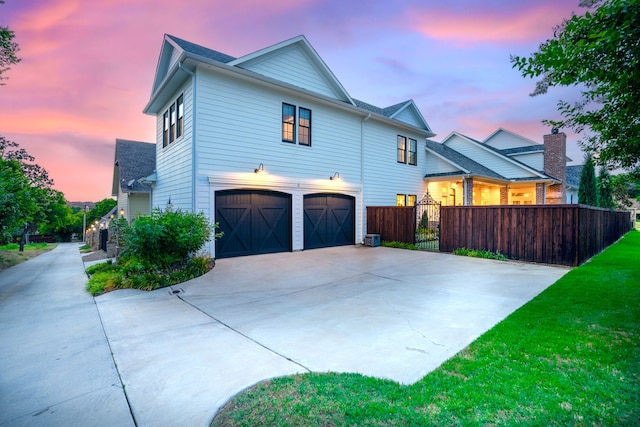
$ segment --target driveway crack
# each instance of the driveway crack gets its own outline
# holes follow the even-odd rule
[[[213,320],[219,323],[230,330],[236,333],[249,340],[257,345],[274,354],[300,367],[308,373],[312,372],[312,370],[295,360],[275,350],[260,342],[248,335],[217,318],[202,310],[200,308],[181,297],[182,296],[176,293],[176,297],[186,304]]]

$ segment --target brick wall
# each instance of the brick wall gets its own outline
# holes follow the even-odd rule
[[[565,204],[565,195],[566,189],[565,185],[566,175],[566,134],[555,131],[550,134],[544,136],[544,172],[548,175],[562,181],[560,184],[554,184],[547,188],[546,195],[546,204]]]

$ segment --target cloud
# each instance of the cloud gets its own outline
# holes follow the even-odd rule
[[[561,23],[562,19],[570,16],[572,9],[562,2],[532,2],[523,4],[520,9],[511,10],[507,8],[493,9],[484,8],[484,3],[478,3],[478,6],[471,6],[464,11],[441,7],[430,9],[414,7],[407,10],[405,18],[411,28],[426,37],[444,42],[452,42],[459,46],[475,46],[488,43],[501,44],[528,43],[534,41],[540,42],[552,36],[552,28]]]

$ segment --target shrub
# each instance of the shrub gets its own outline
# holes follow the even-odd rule
[[[488,259],[503,260],[509,260],[506,256],[498,252],[492,252],[484,250],[480,250],[464,248],[455,249],[453,253],[456,255],[475,257]]]
[[[166,270],[185,263],[191,255],[203,247],[206,242],[210,240],[212,236],[217,239],[221,234],[213,234],[218,224],[211,224],[203,212],[197,213],[185,212],[168,207],[165,211],[155,208],[149,217],[140,217],[124,231],[124,243],[125,249],[122,256],[138,259],[143,266]]]
[[[419,247],[413,244],[395,241],[382,241],[380,246],[388,247],[405,249],[412,250],[419,250]]]

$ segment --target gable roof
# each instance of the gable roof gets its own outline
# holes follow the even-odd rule
[[[493,146],[492,140],[493,140],[500,136],[500,134],[507,134],[511,140],[509,146],[503,148],[512,148],[525,146],[542,145],[538,143],[521,135],[504,128],[500,127],[481,142],[485,144]]]
[[[185,40],[179,38],[172,35],[167,34],[166,37],[167,39],[172,41],[186,52],[206,58],[216,61],[224,63],[228,63],[232,61],[236,60],[236,58],[232,56],[228,55],[212,49],[207,48]]]
[[[492,154],[501,160],[512,164],[540,178],[548,179],[551,178],[542,172],[538,171],[530,166],[507,155],[503,153],[503,151],[486,144],[462,134],[454,131],[441,142],[446,145],[447,141],[451,139],[455,136],[459,137],[468,142]]]
[[[544,151],[544,145],[540,144],[535,144],[537,145],[529,146],[518,147],[507,149],[498,150],[503,154],[508,155],[518,154],[531,153],[537,152]]]
[[[153,143],[116,139],[112,192],[112,196],[118,196],[118,188],[123,193],[149,193],[150,189],[149,185],[141,183],[139,180],[152,174],[155,170],[156,150],[156,145]]]
[[[461,169],[462,173],[466,175],[473,175],[502,180],[508,180],[508,179],[475,161],[467,157],[455,150],[447,146],[442,143],[438,143],[430,140],[426,140],[426,149],[457,168]],[[453,172],[444,174],[440,173],[434,174],[429,174],[425,175],[425,178],[440,176],[453,176],[460,175],[460,173]]]
[[[271,59],[286,51],[293,49],[298,49],[312,66],[315,72],[323,79],[325,84],[334,92],[336,98],[352,105],[354,105],[353,101],[349,94],[326,64],[307,40],[303,34],[262,49],[229,62],[228,65],[246,69],[257,71],[251,66],[257,62],[263,62]],[[278,78],[276,75],[260,70],[268,76]]]
[[[156,114],[166,101],[165,95],[160,96],[161,92],[171,92],[177,89],[193,72],[197,63],[204,63],[228,72],[235,72],[269,83],[304,92],[331,102],[337,102],[342,107],[353,108],[361,114],[372,113],[386,119],[418,129],[429,137],[435,136],[413,100],[408,100],[385,108],[381,108],[352,98],[305,37],[301,35],[237,58],[212,49],[207,48],[165,33],[153,83],[151,99],[142,111],[147,114]],[[285,80],[275,70],[288,58],[284,57],[294,51],[300,60],[305,61],[306,71],[321,79],[316,87],[306,87],[302,84]],[[325,91],[317,90],[321,86]]]

